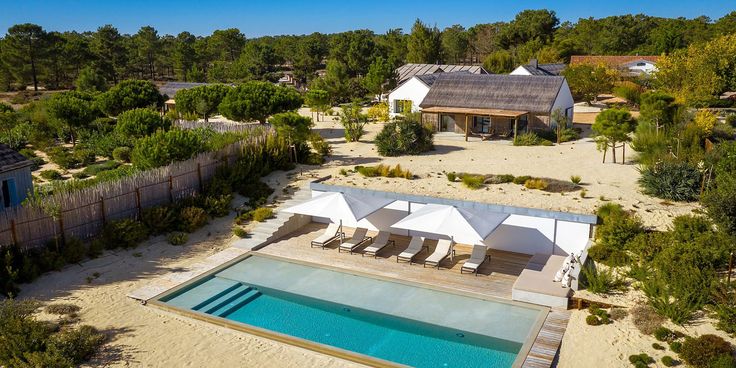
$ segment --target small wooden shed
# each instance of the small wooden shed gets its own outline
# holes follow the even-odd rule
[[[32,162],[19,153],[4,144],[0,144],[0,210],[19,205],[26,199],[33,186],[31,171]]]

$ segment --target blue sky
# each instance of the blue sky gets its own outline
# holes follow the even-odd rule
[[[716,19],[736,9],[736,1],[694,0],[675,0],[603,1],[599,0],[539,1],[453,0],[395,1],[374,0],[362,1],[314,0],[310,1],[282,0],[252,1],[219,0],[170,0],[166,1],[148,0],[0,0],[0,35],[12,24],[29,22],[38,24],[49,30],[63,31],[68,30],[89,31],[105,24],[113,24],[123,33],[135,33],[141,26],[152,25],[162,34],[175,34],[186,30],[198,35],[206,35],[217,29],[236,27],[249,37],[268,35],[312,33],[316,31],[326,33],[365,28],[381,33],[390,28],[403,28],[408,31],[416,17],[442,28],[454,24],[471,26],[475,24],[510,20],[519,10],[546,8],[555,10],[561,19],[574,21],[581,17],[596,17],[632,13],[639,13],[667,17],[693,17],[704,15]]]

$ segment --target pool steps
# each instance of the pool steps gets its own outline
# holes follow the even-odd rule
[[[165,302],[183,308],[192,309],[202,303],[203,300],[208,300],[213,296],[237,286],[242,285],[241,283],[231,280],[215,277],[214,277],[194,287],[181,290],[178,294],[172,297]]]
[[[216,311],[209,313],[210,314],[221,317],[225,317],[260,296],[261,294],[257,289],[253,288],[249,288],[247,292],[241,295],[237,298]]]
[[[297,230],[311,221],[311,217],[279,211],[277,211],[273,218],[259,224],[252,230],[249,238],[240,239],[234,242],[233,246],[243,249],[252,250],[257,250],[282,237]],[[279,209],[287,208],[304,202],[312,198],[311,191],[309,188],[301,188],[292,195],[292,197],[279,205]]]
[[[236,297],[241,293],[246,292],[250,290],[250,288],[244,285],[240,284],[236,284],[218,293],[199,304],[191,309],[208,313],[217,309],[228,302],[231,298]]]

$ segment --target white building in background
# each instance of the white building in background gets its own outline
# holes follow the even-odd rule
[[[434,80],[436,79],[435,74],[427,74],[429,75],[413,76],[388,94],[389,113],[392,118],[409,110],[412,112],[420,112],[419,106],[428,92]]]
[[[509,75],[524,75],[547,76],[556,76],[561,75],[561,72],[566,68],[566,64],[562,63],[557,63],[539,64],[537,59],[531,59],[529,63],[525,65],[521,65],[512,71]]]

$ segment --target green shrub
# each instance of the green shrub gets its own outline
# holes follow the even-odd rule
[[[485,178],[484,183],[487,184],[499,184],[510,183],[514,181],[514,176],[510,174],[503,174],[499,175],[490,175]]]
[[[70,236],[66,238],[61,250],[62,256],[67,263],[77,263],[81,261],[86,257],[87,253],[87,248],[83,242],[77,238]]]
[[[112,157],[117,161],[127,163],[131,161],[131,153],[132,151],[130,147],[123,146],[115,148],[112,152]]]
[[[177,219],[177,215],[175,210],[169,206],[158,206],[147,208],[142,211],[141,220],[145,226],[149,229],[150,233],[155,235],[167,232],[174,228]]]
[[[172,245],[182,245],[188,242],[188,234],[181,232],[172,232],[167,235],[167,241]]]
[[[721,330],[726,332],[732,335],[736,334],[736,291],[733,286],[721,282],[714,288],[712,302],[710,309],[712,316],[717,320],[716,327]]]
[[[138,80],[125,80],[114,86],[104,93],[98,96],[97,101],[100,109],[108,116],[116,116],[123,112],[137,108],[144,108],[162,105],[163,99],[154,83],[150,81]]]
[[[483,186],[484,180],[484,176],[465,174],[461,177],[461,180],[464,186],[470,189],[475,190],[479,189]]]
[[[514,146],[551,146],[554,144],[550,141],[540,137],[536,134],[532,132],[527,132],[519,134],[514,138],[513,143]]]
[[[105,249],[105,242],[101,239],[93,239],[90,243],[88,248],[87,251],[87,255],[88,257],[93,259],[98,257],[103,254],[103,253]]]
[[[644,193],[653,196],[664,199],[678,201],[692,201],[696,200],[699,194],[701,182],[701,177],[700,170],[688,163],[668,160],[662,161],[646,167],[641,172],[641,176],[638,181]]]
[[[666,348],[660,344],[658,343],[653,343],[652,346],[653,349],[658,350],[665,350]]]
[[[82,171],[83,172],[77,172],[72,174],[72,178],[79,180],[82,180],[90,177],[88,174]]]
[[[647,366],[655,362],[655,360],[647,354],[645,353],[640,353],[642,354],[637,354],[629,356],[629,361],[636,366],[638,367],[640,366],[636,364],[643,364],[643,366]]]
[[[577,185],[580,184],[581,180],[582,180],[580,176],[576,175],[572,175],[570,178],[570,180],[572,183]]]
[[[661,360],[662,364],[666,367],[672,367],[676,365],[677,365],[677,361],[676,361],[670,356],[665,356],[661,358]]]
[[[660,327],[655,330],[653,335],[658,341],[667,342],[671,342],[683,337],[685,336],[682,333],[675,331],[669,329],[664,327]]]
[[[136,246],[142,241],[148,238],[149,233],[147,228],[142,222],[131,219],[124,219],[116,221],[110,222],[103,227],[102,236],[106,243],[105,246],[109,249],[115,249],[120,247],[125,248],[131,248]]]
[[[80,311],[80,307],[76,305],[72,304],[62,303],[57,304],[52,304],[48,305],[44,308],[46,312],[50,314],[61,315],[70,315],[75,314]]]
[[[548,182],[546,180],[542,179],[528,179],[524,184],[525,187],[529,189],[545,190],[548,186]]]
[[[208,218],[206,211],[204,209],[197,207],[185,207],[180,211],[179,216],[179,221],[180,229],[189,233],[193,232],[207,224]]]
[[[317,155],[324,158],[332,154],[332,148],[330,144],[320,135],[316,133],[310,135],[309,140],[310,145]]]
[[[366,177],[393,177],[409,179],[413,179],[413,174],[408,170],[403,170],[399,164],[394,167],[387,165],[380,164],[377,166],[356,166],[354,170]]]
[[[680,356],[687,364],[697,368],[704,367],[710,367],[720,359],[727,357],[731,364],[734,364],[732,353],[732,346],[722,338],[715,335],[708,334],[695,338],[686,338],[681,349]]]
[[[163,118],[159,113],[151,109],[145,108],[137,108],[122,112],[118,117],[114,132],[121,135],[140,138],[150,135],[160,129],[169,129],[170,123],[167,118]]]
[[[683,344],[682,343],[682,342],[677,341],[673,341],[668,343],[669,346],[671,351],[678,354],[681,352]]]
[[[231,194],[224,194],[226,195],[212,196],[205,196],[203,204],[204,208],[210,216],[215,217],[220,217],[227,216],[230,212],[231,207],[230,205],[232,201],[233,197]]]
[[[520,185],[524,185],[528,180],[533,179],[531,176],[518,176],[513,179],[513,183],[516,184]]]
[[[668,318],[675,324],[683,324],[689,322],[697,310],[701,309],[705,302],[710,290],[710,282],[705,282],[704,273],[693,266],[679,264],[672,268],[682,267],[681,271],[676,274],[665,276],[663,271],[655,270],[650,277],[642,282],[641,288],[647,297],[649,303],[659,314]]]
[[[3,342],[0,346],[0,366],[11,367],[70,367],[77,366],[90,358],[105,341],[105,337],[90,326],[82,326],[76,329],[72,328],[55,329],[52,324],[37,320],[34,315],[39,306],[37,302],[29,300],[19,301],[9,299],[0,302],[0,332]]]
[[[87,149],[83,149],[78,147],[74,150],[72,154],[75,160],[79,166],[86,166],[91,164],[96,161],[96,156],[94,151]]]
[[[242,195],[248,198],[248,205],[253,208],[264,205],[267,201],[268,197],[275,191],[265,183],[261,181],[257,180],[255,181],[251,180],[244,183],[238,188],[238,192]]]
[[[580,134],[579,130],[571,128],[564,128],[566,129],[562,129],[559,133],[559,141],[562,143],[577,140],[581,139],[580,138]]]
[[[239,226],[234,226],[233,229],[233,234],[239,237],[240,238],[246,238],[250,235],[249,234],[246,230]]]
[[[598,215],[603,222],[597,228],[595,238],[596,244],[590,248],[589,255],[596,261],[612,266],[619,266],[628,264],[631,261],[625,251],[627,243],[643,232],[644,228],[639,218],[626,212],[617,204],[609,203],[598,209]]]
[[[64,179],[61,173],[55,170],[42,170],[39,175],[44,179],[49,181],[56,180],[60,180]]]
[[[405,119],[399,121],[385,124],[375,140],[377,150],[380,155],[392,157],[406,155],[415,155],[430,151],[433,147],[433,130],[417,120],[411,119]]]
[[[588,315],[586,318],[586,324],[593,326],[596,326],[601,325],[602,322],[601,321],[598,316],[592,315]]]
[[[585,264],[581,269],[581,277],[580,281],[583,287],[584,287],[589,291],[596,294],[607,294],[616,291],[622,290],[625,286],[624,280],[614,274],[611,269],[601,270],[592,262]]]
[[[167,165],[173,162],[187,160],[204,151],[206,147],[204,142],[199,134],[191,130],[176,130],[164,131],[160,130],[150,136],[141,138],[136,144],[131,154],[131,160],[135,166],[141,169],[149,169]]]
[[[76,156],[71,153],[68,149],[61,147],[55,147],[47,151],[47,153],[51,161],[63,169],[72,169],[78,167],[81,163]]]
[[[262,222],[263,222],[268,219],[273,218],[273,211],[271,208],[265,207],[261,207],[254,210],[253,211],[252,217],[253,221]]]
[[[82,172],[89,176],[94,176],[104,171],[107,171],[115,169],[119,167],[120,163],[116,161],[110,160],[111,161],[106,161],[98,164],[94,164],[86,167]]]
[[[456,173],[454,172],[449,172],[445,174],[447,175],[446,176],[447,180],[451,182],[455,182],[457,177]]]

